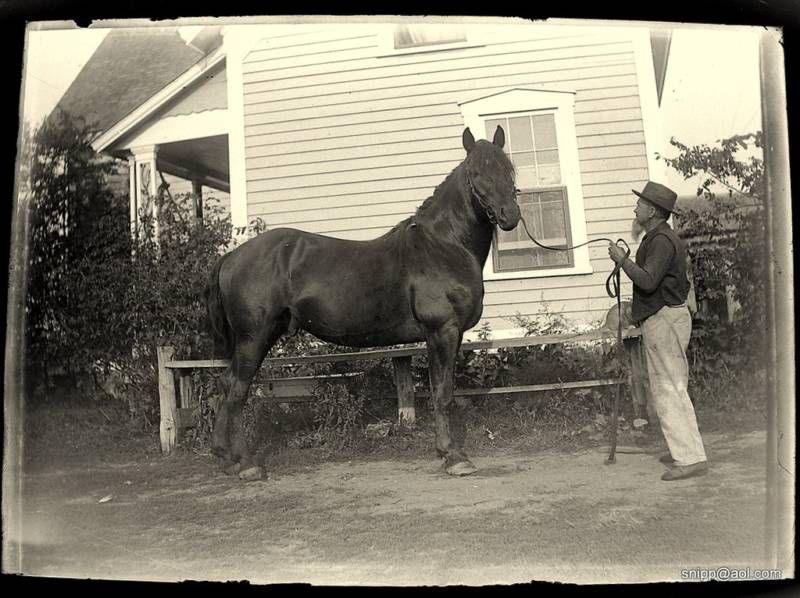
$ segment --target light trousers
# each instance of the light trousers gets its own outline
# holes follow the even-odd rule
[[[676,465],[689,465],[707,460],[698,427],[695,412],[687,390],[688,380],[688,363],[686,353],[691,333],[692,325],[690,313],[687,306],[676,307],[665,306],[642,322],[641,327],[653,406],[660,423],[663,434]]]

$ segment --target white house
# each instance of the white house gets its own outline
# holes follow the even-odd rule
[[[660,140],[659,99],[669,45],[669,34],[644,27],[511,22],[488,24],[370,23],[236,24],[205,28],[187,47],[197,56],[139,102],[111,118],[95,142],[95,149],[130,161],[132,211],[141,199],[144,184],[154,185],[156,169],[229,194],[233,225],[241,227],[260,216],[269,228],[287,226],[348,239],[373,239],[410,214],[464,157],[460,132],[468,125],[477,137],[489,137],[498,123],[505,127],[508,151],[517,168],[522,210],[543,243],[572,245],[597,236],[629,239],[634,199],[631,188],[641,188],[648,179],[664,180],[664,166],[655,159]],[[485,270],[484,317],[498,336],[511,331],[510,316],[557,312],[574,321],[596,322],[612,304],[603,287],[611,266],[604,243],[564,253],[544,253],[527,240],[520,229],[498,234]],[[169,35],[176,52],[177,32],[148,28],[114,33],[115,37]]]

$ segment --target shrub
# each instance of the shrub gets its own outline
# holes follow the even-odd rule
[[[106,296],[107,284],[90,285],[84,265],[87,260],[116,260],[119,256],[128,254],[125,206],[112,194],[106,179],[116,171],[114,162],[97,159],[91,146],[93,129],[83,121],[58,110],[26,139],[21,152],[22,200],[29,202],[31,218],[26,306],[26,362],[31,375],[29,379],[49,382],[53,371],[61,370],[70,373],[79,368],[83,356],[81,351],[84,335],[91,330],[93,312],[107,300],[116,298]]]
[[[690,363],[690,395],[708,405],[724,409],[759,405],[741,399],[752,396],[764,396],[760,389],[766,351],[766,262],[764,216],[765,187],[763,162],[759,155],[762,142],[761,132],[722,139],[715,145],[687,146],[673,139],[670,143],[679,151],[676,157],[663,160],[685,178],[700,177],[697,193],[699,209],[689,209],[676,216],[676,223],[682,237],[686,239],[694,273],[698,303],[709,305],[725,303],[729,294],[740,307],[730,321],[725,310],[706,309],[695,321],[688,355]]]

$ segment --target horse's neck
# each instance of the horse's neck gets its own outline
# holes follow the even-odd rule
[[[493,234],[493,226],[485,219],[476,214],[466,178],[463,164],[461,164],[437,187],[432,197],[427,200],[417,215],[417,220],[423,223],[433,231],[439,240],[450,241],[464,246],[476,259],[483,266],[488,256]]]

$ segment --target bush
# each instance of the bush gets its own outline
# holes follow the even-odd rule
[[[97,159],[91,146],[93,129],[80,119],[72,119],[67,113],[57,112],[30,135],[25,137],[20,158],[22,163],[20,185],[23,197],[30,204],[31,220],[26,306],[26,362],[34,380],[50,381],[54,372],[73,373],[82,366],[83,340],[91,328],[93,312],[107,301],[114,306],[114,296],[107,297],[105,280],[87,281],[86,260],[116,260],[122,255],[129,255],[126,230],[127,217],[125,205],[111,192],[106,179],[116,171],[115,163]]]
[[[95,155],[90,142],[94,134],[93,128],[60,112],[34,132],[22,155],[28,166],[22,188],[27,189],[32,213],[26,330],[27,346],[26,359],[27,381],[53,378],[48,372],[61,371],[74,388],[76,380],[92,375],[100,387],[126,402],[130,414],[147,426],[157,421],[156,345],[175,345],[179,357],[210,354],[211,342],[206,338],[203,292],[211,266],[231,240],[231,222],[212,197],[207,197],[204,221],[194,223],[191,195],[173,197],[167,192],[149,200],[158,207],[159,238],[156,242],[152,206],[144,206],[140,214],[141,227],[135,240],[131,241],[127,197],[115,197],[107,181],[116,165]],[[28,393],[31,400],[50,396],[47,382],[35,392]]]
[[[701,177],[696,196],[701,200],[699,209],[689,209],[676,216],[676,223],[687,245],[693,268],[698,304],[712,306],[726,303],[729,291],[739,308],[730,321],[726,309],[706,309],[695,320],[688,355],[690,363],[690,394],[702,403],[720,409],[739,407],[763,407],[762,403],[748,400],[753,396],[763,396],[763,378],[766,350],[766,248],[764,214],[765,187],[763,162],[759,156],[762,140],[761,132],[721,140],[713,147],[705,145],[687,146],[673,139],[672,144],[678,151],[677,157],[664,159],[667,164],[686,178]]]

